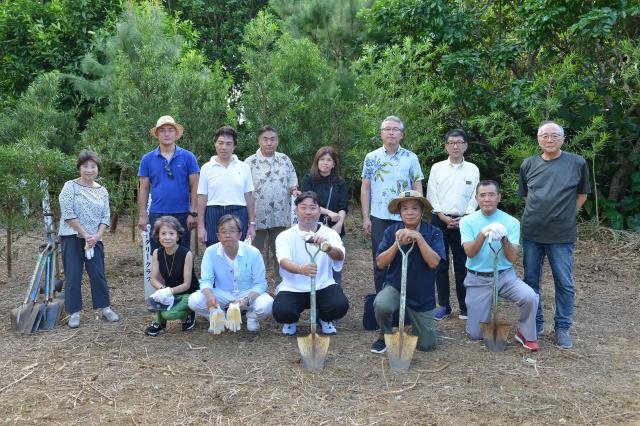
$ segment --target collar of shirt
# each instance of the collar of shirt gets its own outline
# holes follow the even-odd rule
[[[380,149],[381,149],[385,156],[389,157],[390,158],[396,158],[405,151],[404,148],[402,148],[399,144],[398,148],[394,154],[389,154],[383,145]]]
[[[241,241],[240,240],[239,245],[238,252],[236,256],[236,260],[238,256],[242,257],[244,255],[244,251],[243,242]],[[222,244],[220,244],[217,251],[217,255],[220,257],[223,257],[223,249],[224,251]]]
[[[182,150],[179,146],[175,145],[175,149],[171,159],[180,155]],[[162,156],[159,145],[158,147],[156,147],[154,151],[156,156],[158,157]]]
[[[217,162],[216,157],[217,156],[212,156],[210,160],[212,165],[215,166],[226,167],[219,163]],[[229,164],[230,165],[234,163],[239,161],[237,155],[233,154],[232,153],[232,158]]]
[[[459,163],[455,163],[451,162],[450,158],[448,158],[448,163],[450,167],[455,168],[461,168],[463,167],[465,162],[463,157],[462,161]]]

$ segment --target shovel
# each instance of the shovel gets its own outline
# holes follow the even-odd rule
[[[497,315],[499,289],[498,288],[498,255],[502,249],[502,245],[498,250],[495,250],[490,241],[489,246],[494,253],[493,272],[493,291],[492,314],[492,318],[491,322],[484,322],[480,323],[484,342],[489,351],[494,352],[501,352],[505,350],[507,337],[511,330],[512,326],[509,324],[498,322]]]
[[[317,318],[316,303],[315,275],[310,278],[310,329],[311,333],[307,336],[297,338],[299,350],[303,360],[303,367],[307,369],[323,369],[330,342],[329,336],[319,336],[316,331],[316,322]],[[307,247],[307,243],[305,240],[305,249],[309,255],[311,262],[315,264],[315,259],[320,250],[319,246],[313,256]]]
[[[49,266],[47,276],[45,282],[45,287],[47,295],[47,300],[45,306],[44,321],[40,324],[40,328],[46,330],[52,330],[59,322],[60,317],[64,309],[64,300],[60,298],[54,298],[54,293],[56,289],[55,271],[56,265],[56,250],[54,249],[49,258]]]
[[[389,364],[391,369],[405,371],[409,368],[415,348],[417,344],[418,336],[408,335],[404,329],[406,304],[406,293],[408,262],[408,256],[414,248],[415,242],[412,243],[410,248],[405,253],[402,249],[400,242],[395,241],[402,256],[402,270],[400,296],[399,319],[398,329],[392,334],[385,334],[384,337],[387,350]]]
[[[36,302],[40,291],[42,275],[44,270],[51,247],[49,242],[46,247],[39,253],[34,271],[24,300],[21,306],[13,309],[10,313],[12,325],[20,334],[29,334],[36,330],[44,310],[44,304],[41,302]]]

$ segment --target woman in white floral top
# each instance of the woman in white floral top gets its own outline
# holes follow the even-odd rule
[[[76,166],[80,173],[80,177],[66,182],[59,195],[61,214],[59,232],[65,276],[65,310],[71,314],[68,323],[69,327],[75,328],[79,326],[82,307],[81,285],[84,266],[87,270],[91,287],[93,310],[101,309],[104,317],[107,321],[114,322],[119,320],[119,316],[110,309],[109,292],[104,270],[104,249],[102,241],[103,233],[109,225],[110,213],[108,192],[104,187],[95,182],[101,168],[100,158],[94,151],[81,150]]]

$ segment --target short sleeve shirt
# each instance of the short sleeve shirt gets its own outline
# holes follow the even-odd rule
[[[215,156],[208,162],[203,165],[201,172],[197,193],[200,195],[207,195],[207,206],[228,206],[233,205],[246,206],[245,194],[254,190],[250,167],[233,155],[232,161],[226,167],[216,161]]]
[[[304,235],[297,224],[287,230],[280,233],[276,239],[276,255],[278,262],[287,259],[298,264],[307,265],[310,261],[309,256],[305,249]],[[333,271],[341,271],[345,260],[337,261],[324,252],[320,252],[316,257],[317,270],[316,279],[316,289],[320,290],[337,283],[333,277]],[[290,272],[281,267],[280,272],[283,281],[277,286],[277,291],[310,292],[310,280],[307,276]],[[345,253],[345,249],[341,239],[336,231],[323,225],[318,224],[319,227],[315,234],[325,237],[332,247]],[[308,245],[309,251],[313,254],[319,248],[314,245]]]
[[[250,166],[254,189],[255,213],[256,230],[290,226],[291,201],[290,188],[297,187],[298,181],[295,170],[290,159],[287,155],[277,152],[271,157],[264,157],[259,148],[256,153],[247,158],[244,162]]]
[[[101,224],[109,226],[110,222],[110,210],[108,193],[105,187],[101,186],[91,187],[85,186],[71,179],[65,183],[59,195],[59,200],[61,212],[59,231],[59,236],[66,236],[77,235],[77,232],[65,221],[73,219],[77,219],[86,231],[91,234],[97,233]]]
[[[517,219],[498,209],[495,213],[490,216],[485,216],[481,210],[476,211],[473,213],[464,217],[460,221],[461,244],[474,241],[483,228],[488,225],[496,222],[502,224],[507,230],[507,236],[510,243],[514,245],[519,245],[520,233],[520,224]],[[493,272],[494,253],[489,245],[489,239],[485,239],[484,243],[481,249],[473,258],[467,256],[466,267],[471,270],[478,272]],[[500,250],[498,260],[498,270],[510,269],[513,265],[505,256],[503,250]],[[496,251],[500,249],[501,243],[497,241],[491,243]]]
[[[416,312],[422,312],[435,309],[435,283],[436,269],[429,266],[422,257],[419,249],[416,244],[408,257],[407,286],[407,306]],[[423,221],[420,226],[420,231],[426,242],[441,258],[445,258],[443,235],[440,229]],[[386,270],[386,283],[400,291],[402,272],[402,254],[398,253]],[[396,241],[396,232],[405,227],[403,223],[398,223],[392,225],[385,230],[382,240],[377,250],[376,256],[390,248]],[[406,252],[411,246],[402,246],[402,250]]]
[[[532,241],[545,244],[558,243],[570,243],[576,241],[576,199],[578,194],[587,194],[591,192],[589,177],[588,166],[584,158],[575,154],[563,152],[558,158],[551,160],[545,160],[539,155],[526,158],[520,168],[518,194],[526,199],[522,230],[523,238]]]
[[[190,192],[189,175],[198,174],[200,170],[195,156],[189,151],[176,146],[174,153],[169,162],[161,155],[159,147],[144,155],[139,166],[138,177],[148,177],[150,182],[151,198],[150,213],[182,213],[189,212],[191,208],[190,201]],[[170,176],[167,168],[172,172]]]
[[[402,192],[411,189],[412,183],[424,179],[418,158],[414,153],[401,147],[393,155],[389,155],[383,146],[367,154],[363,165],[362,178],[371,181],[371,207],[370,214],[376,218],[400,221],[400,215],[388,213],[388,203]]]

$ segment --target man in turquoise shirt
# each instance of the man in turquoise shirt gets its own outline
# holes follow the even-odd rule
[[[468,271],[464,283],[466,290],[466,301],[468,316],[466,331],[471,339],[482,339],[480,323],[490,321],[493,290],[494,259],[496,251],[498,255],[498,262],[497,266],[499,295],[516,303],[519,308],[519,318],[514,339],[531,351],[537,351],[538,347],[535,318],[538,304],[538,296],[529,286],[518,277],[513,268],[513,262],[517,261],[520,235],[520,224],[518,220],[497,208],[501,198],[498,182],[483,179],[476,187],[476,197],[480,210],[462,218],[460,222],[461,241],[467,257],[466,266]]]

